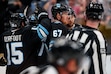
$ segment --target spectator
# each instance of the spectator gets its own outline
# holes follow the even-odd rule
[[[78,16],[78,15],[80,11],[80,4],[78,4],[76,0],[68,0],[68,4],[75,12],[77,16]]]
[[[87,4],[89,4],[90,0],[77,0],[78,5],[79,3],[80,9],[77,16],[76,20],[76,24],[77,23],[84,25],[85,24],[84,15],[86,8]]]

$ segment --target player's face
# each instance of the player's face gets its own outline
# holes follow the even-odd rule
[[[75,19],[74,15],[69,15],[70,17],[70,21],[68,25],[71,27],[74,25]]]
[[[69,12],[67,11],[63,12],[62,13],[61,18],[61,22],[65,25],[67,25],[69,23],[70,19],[69,14],[68,16]]]
[[[70,73],[72,74],[76,74],[78,70],[78,68],[77,61],[73,59],[72,59],[70,60],[69,60],[66,66],[66,70]]]

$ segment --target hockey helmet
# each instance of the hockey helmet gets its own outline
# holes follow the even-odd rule
[[[48,61],[51,63],[55,63],[62,66],[65,66],[70,59],[75,59],[77,62],[79,66],[80,63],[79,62],[81,61],[83,56],[84,56],[83,49],[83,45],[81,43],[72,41],[64,38],[65,37],[60,37],[62,38],[58,38],[54,43],[54,44],[51,49],[50,52],[51,53],[53,58],[51,58],[53,59]]]
[[[51,11],[54,18],[56,18],[57,13],[63,12],[64,11],[68,11],[68,9],[66,5],[61,3],[56,3],[56,4],[52,6]]]
[[[34,14],[33,14],[29,16],[28,21],[29,19],[29,24],[32,25],[36,25],[38,22],[37,16]]]
[[[17,28],[21,27],[21,23],[24,22],[25,25],[26,18],[24,14],[22,13],[13,13],[10,18],[9,22],[10,22],[11,27],[16,28]]]
[[[76,16],[75,12],[70,6],[68,10],[69,10],[69,15],[74,15],[75,18]]]
[[[104,11],[103,5],[100,3],[96,2],[93,2],[89,3],[86,7],[86,15],[88,19],[97,20],[101,20],[102,18],[102,14]]]

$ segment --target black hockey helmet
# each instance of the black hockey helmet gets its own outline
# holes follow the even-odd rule
[[[54,43],[54,44],[51,49],[50,52],[52,55],[52,60],[49,59],[51,58],[48,58],[50,63],[55,63],[62,66],[65,66],[70,59],[75,59],[77,62],[79,66],[80,63],[79,62],[81,61],[84,55],[83,50],[83,45],[81,43],[72,41],[64,38],[64,37],[57,39]]]
[[[37,25],[38,21],[37,16],[34,14],[30,15],[28,18],[30,26],[31,25]]]
[[[93,2],[89,3],[86,7],[86,15],[88,19],[97,20],[101,20],[102,18],[102,14],[104,11],[103,5],[100,3],[96,2]]]
[[[17,28],[21,27],[21,23],[24,22],[25,25],[26,18],[24,14],[22,13],[12,13],[9,21],[11,26],[11,27],[16,28]]]
[[[68,10],[69,10],[69,15],[74,15],[75,18],[76,16],[75,12],[70,6]]]
[[[56,3],[56,4],[52,6],[51,11],[54,18],[56,18],[57,13],[63,12],[64,11],[68,11],[68,9],[66,5],[61,3]]]

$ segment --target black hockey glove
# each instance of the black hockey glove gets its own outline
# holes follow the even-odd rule
[[[35,14],[37,15],[38,21],[40,21],[45,18],[48,18],[48,13],[43,9],[41,7],[37,6],[35,10]]]

